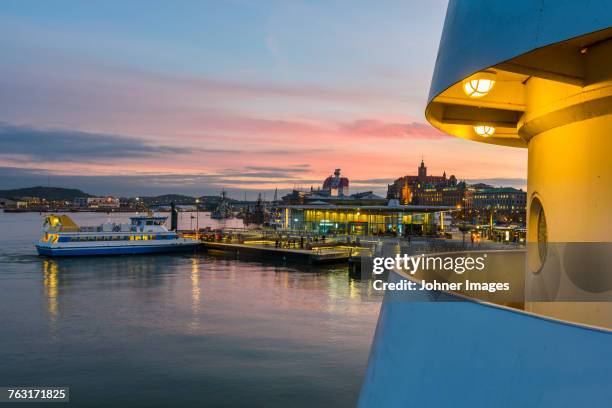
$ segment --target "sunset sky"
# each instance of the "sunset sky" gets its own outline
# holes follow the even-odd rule
[[[459,179],[486,180],[495,185],[525,186],[526,151],[471,142],[444,136],[426,123],[423,113],[446,9],[446,1],[195,1],[2,1],[0,11],[0,189],[45,185],[80,188],[91,194],[137,195],[170,193],[217,194],[224,188],[236,197],[299,187],[317,186],[338,167],[351,180],[351,192],[370,190],[384,194],[388,182],[402,175],[415,174],[422,154],[431,174],[455,174]]]

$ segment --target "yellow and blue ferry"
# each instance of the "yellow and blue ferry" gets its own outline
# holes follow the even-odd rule
[[[43,226],[43,235],[36,245],[39,255],[54,256],[118,255],[127,254],[147,254],[195,250],[198,244],[195,239],[182,237],[173,231],[169,231],[164,225],[167,217],[149,215],[130,217],[130,223],[105,223],[98,226],[78,226],[68,215],[50,215],[46,217]]]

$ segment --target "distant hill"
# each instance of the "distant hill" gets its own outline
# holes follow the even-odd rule
[[[0,198],[6,198],[16,200],[25,197],[36,197],[50,201],[55,200],[61,200],[72,201],[77,197],[94,197],[94,195],[88,194],[78,189],[72,189],[56,187],[49,187],[38,186],[34,187],[5,190],[0,190]],[[178,205],[184,205],[195,204],[196,197],[178,194],[168,194],[157,196],[143,196],[139,198],[147,205],[168,205],[173,202]],[[200,196],[199,199],[201,204],[209,206],[214,206],[218,204],[222,196]],[[228,198],[227,200],[232,203],[236,202],[236,200]]]
[[[36,197],[48,200],[62,200],[73,201],[75,197],[90,197],[92,196],[78,189],[71,189],[55,187],[50,187],[37,186],[33,187],[7,190],[0,190],[0,197],[7,198],[15,200],[24,197]]]

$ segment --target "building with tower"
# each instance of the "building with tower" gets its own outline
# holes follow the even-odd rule
[[[349,179],[345,177],[340,177],[341,169],[335,169],[334,174],[326,178],[323,183],[322,190],[326,192],[330,196],[336,197],[349,196]]]
[[[462,196],[457,194],[464,191],[465,187],[465,183],[458,183],[454,174],[447,178],[445,171],[442,176],[433,176],[427,174],[427,168],[422,160],[417,170],[417,175],[406,175],[395,180],[392,184],[388,185],[387,194],[387,199],[398,199],[400,203],[406,205],[410,204],[415,205],[448,205],[455,206],[461,203]]]

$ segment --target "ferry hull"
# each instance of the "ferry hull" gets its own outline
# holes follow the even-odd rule
[[[187,252],[196,250],[198,246],[197,242],[192,244],[168,245],[163,245],[155,246],[151,245],[143,246],[127,246],[105,247],[88,247],[66,248],[52,248],[47,246],[37,245],[36,248],[39,255],[58,257],[73,256],[90,256],[113,255],[126,255],[145,254]]]

